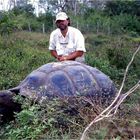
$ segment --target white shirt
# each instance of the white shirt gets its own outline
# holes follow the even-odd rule
[[[73,52],[77,51],[81,51],[86,52],[85,45],[84,37],[83,36],[81,32],[77,29],[73,27],[68,26],[68,31],[65,37],[62,34],[59,28],[58,28],[51,33],[50,38],[49,50],[56,50],[56,51],[58,55],[62,55],[64,56],[68,55]]]

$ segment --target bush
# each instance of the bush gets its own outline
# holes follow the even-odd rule
[[[0,12],[0,33],[3,37],[3,35],[8,35],[13,32],[16,26],[13,21],[12,18],[15,16],[13,15],[5,12],[1,13],[3,12]]]
[[[4,42],[0,42],[3,44],[0,47],[0,51],[1,55],[0,60],[1,65],[0,66],[0,89],[7,89],[18,85],[20,81],[24,79],[27,74],[28,74],[35,69],[44,64],[50,61],[53,59],[47,51],[47,45],[45,49],[43,45],[42,48],[43,49],[46,51],[40,51],[41,47],[41,45],[39,48],[37,44],[40,44],[40,40],[37,41],[35,36],[40,36],[39,34],[34,35],[35,39],[31,38],[33,39],[29,41],[26,39],[24,41],[23,37],[22,39],[18,39],[18,38],[20,35],[19,33],[17,38],[16,36],[16,41],[15,38],[10,38],[10,36],[8,42],[7,40],[7,45],[9,46],[5,46]],[[46,44],[46,39],[45,36],[42,35],[43,38],[45,38],[44,40],[44,44]],[[28,33],[28,35],[26,34],[27,39],[30,35]],[[11,37],[13,36],[12,34]],[[43,40],[42,41],[43,43]]]

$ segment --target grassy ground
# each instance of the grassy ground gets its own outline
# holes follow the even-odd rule
[[[3,125],[0,129],[0,139],[68,139],[79,139],[82,133],[85,128],[93,119],[98,114],[103,110],[103,107],[96,106],[86,107],[81,107],[77,104],[77,109],[80,113],[76,116],[71,116],[63,112],[60,107],[68,108],[68,107],[72,108],[74,106],[65,101],[55,100],[51,101],[47,101],[47,103],[42,105],[38,104],[38,105],[31,103],[27,98],[26,101],[20,97],[16,99],[23,103],[23,111],[16,115],[16,120],[10,123]],[[49,36],[45,34],[25,32],[17,32],[9,36],[0,37],[0,55],[1,53],[0,62],[0,90],[6,89],[17,86],[25,77],[28,74],[35,69],[46,63],[54,61],[54,59],[48,51],[48,44]],[[109,76],[115,83],[119,90],[123,77],[125,69],[140,41],[140,38],[129,35],[112,36],[108,36],[100,33],[101,34],[86,34],[85,36],[87,53],[86,54],[86,63],[92,66],[96,67]],[[117,140],[124,139],[140,139],[140,95],[140,89],[136,91],[126,99],[124,103],[120,106],[119,111],[115,117],[109,118],[98,123],[93,126],[89,131],[86,138],[93,139],[113,139]],[[140,51],[136,56],[132,65],[131,66],[122,92],[124,93],[134,85],[140,78]],[[78,101],[80,100],[76,99]]]

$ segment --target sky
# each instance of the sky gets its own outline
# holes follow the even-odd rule
[[[9,8],[9,4],[11,0],[0,0],[0,10],[2,10],[7,11]],[[38,12],[39,8],[38,10],[38,4],[37,4],[39,0],[30,0],[31,4],[33,4],[34,9],[35,7],[35,12],[37,16],[38,14],[39,10]],[[17,0],[15,0],[15,1],[16,1]]]
[[[0,0],[0,10],[6,10],[7,9],[7,5],[9,0]]]

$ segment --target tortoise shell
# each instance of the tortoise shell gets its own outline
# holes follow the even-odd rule
[[[9,120],[13,118],[14,112],[18,112],[22,110],[21,108],[21,104],[17,103],[12,99],[16,92],[16,94],[22,95],[31,99],[35,99],[39,101],[47,97],[52,98],[56,97],[63,98],[61,99],[66,98],[70,99],[70,103],[74,96],[75,97],[81,97],[81,96],[90,98],[91,99],[97,103],[110,104],[110,99],[115,96],[116,90],[114,84],[109,77],[97,69],[87,65],[74,61],[66,61],[62,62],[55,62],[46,64],[35,70],[26,77],[17,87],[4,91],[0,91],[0,112],[1,120],[5,121]]]
[[[11,89],[11,91],[18,90],[19,94],[33,98],[39,98],[44,96],[53,97],[57,96],[62,97],[63,97],[84,96],[108,98],[115,95],[116,89],[114,85],[114,84],[109,77],[97,69],[85,64],[74,61],[65,61],[61,62],[54,62],[46,64],[42,66],[35,70],[31,73],[15,88]]]

